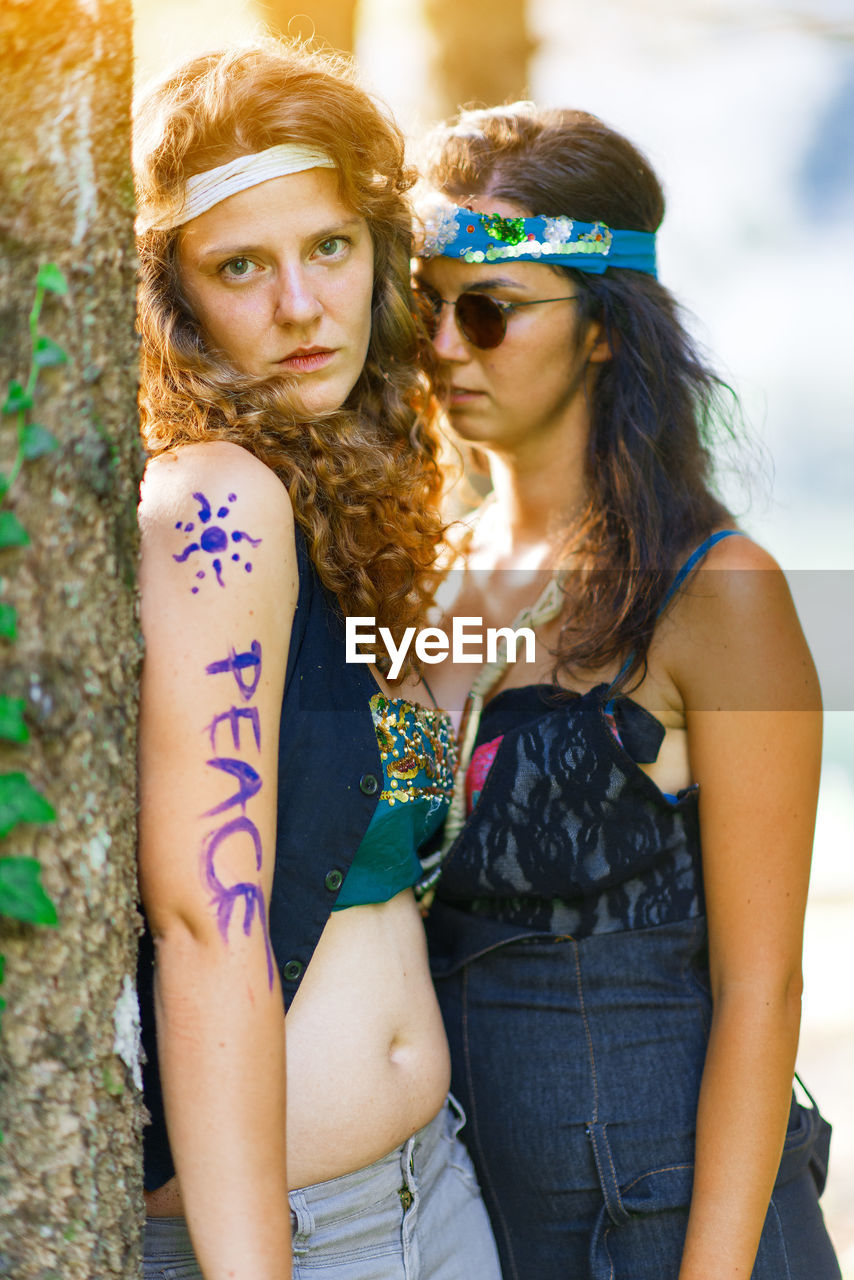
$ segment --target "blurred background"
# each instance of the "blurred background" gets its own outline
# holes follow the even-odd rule
[[[660,276],[688,308],[690,326],[740,395],[752,437],[766,456],[745,484],[745,460],[732,459],[720,481],[743,526],[773,553],[786,571],[820,670],[827,712],[824,767],[805,951],[805,994],[800,1071],[835,1128],[830,1177],[822,1204],[848,1280],[854,1280],[854,649],[854,321],[854,2],[848,0],[487,0],[136,0],[137,79],[141,82],[188,54],[251,35],[262,27],[317,38],[356,54],[366,84],[388,102],[406,131],[415,136],[462,103],[492,103],[522,96],[592,111],[626,134],[647,153],[665,183],[669,210],[660,239]]]

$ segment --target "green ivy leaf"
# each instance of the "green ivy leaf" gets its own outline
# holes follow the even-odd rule
[[[0,474],[0,499],[1,501],[8,491],[9,487],[9,480],[7,476],[1,473]]]
[[[23,526],[14,514],[8,511],[0,511],[0,549],[14,547],[19,547],[28,545],[30,541],[29,536]]]
[[[38,423],[30,423],[25,425],[22,435],[22,444],[24,458],[29,461],[37,459],[59,448],[59,443],[53,434]]]
[[[25,699],[15,698],[0,695],[0,738],[15,742],[25,742],[29,740],[29,733],[24,718]]]
[[[25,857],[0,857],[0,913],[32,924],[57,924],[57,916],[55,907],[41,885],[40,878],[41,869],[37,859]]]
[[[33,351],[34,364],[39,368],[53,367],[67,363],[69,357],[62,347],[48,337],[42,335],[37,338]]]
[[[54,810],[44,797],[33,787],[22,772],[0,774],[0,838],[6,836],[16,824],[24,822],[39,823],[52,821],[55,817]]]
[[[49,262],[41,265],[38,272],[36,285],[48,292],[64,296],[67,292],[68,286],[65,276],[59,267],[55,263]]]
[[[28,394],[23,386],[17,380],[10,380],[7,397],[2,409],[3,414],[13,414],[31,408],[33,403],[32,396]]]
[[[116,1076],[113,1072],[109,1064],[105,1064],[102,1068],[102,1081],[105,1089],[108,1094],[113,1097],[120,1097],[124,1091],[124,1081]]]
[[[14,641],[17,637],[17,614],[15,608],[7,602],[0,601],[0,638]]]

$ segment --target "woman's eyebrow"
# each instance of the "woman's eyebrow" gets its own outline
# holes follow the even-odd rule
[[[355,214],[353,216],[336,221],[327,228],[317,231],[313,231],[304,238],[307,240],[323,240],[341,232],[355,229],[365,224],[365,220],[361,215]]]
[[[196,256],[199,264],[213,257],[220,258],[247,256],[264,252],[270,246],[233,241],[205,248]],[[308,233],[304,238],[305,242],[325,240],[345,231],[351,231],[362,225],[364,221],[358,214],[349,218],[345,218],[330,225]]]
[[[216,246],[212,246],[201,251],[197,257],[197,262],[202,263],[213,257],[219,258],[224,257],[235,257],[248,256],[262,251],[262,246],[243,243],[234,243]]]
[[[490,289],[501,288],[513,288],[527,291],[529,286],[511,278],[501,276],[484,279],[480,279],[464,286],[461,292],[470,292],[475,291],[482,292]]]
[[[508,277],[493,277],[484,279],[479,279],[466,284],[460,289],[460,293],[475,292],[484,292],[491,289],[510,288],[528,291],[530,286]],[[419,269],[414,269],[413,274],[413,283],[417,285],[427,285]]]

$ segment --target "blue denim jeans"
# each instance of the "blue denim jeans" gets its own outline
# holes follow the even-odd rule
[[[323,1276],[325,1280],[502,1280],[495,1244],[469,1156],[457,1135],[465,1120],[459,1105],[451,1098],[434,1119],[390,1155],[359,1171],[290,1192],[294,1280]],[[146,1225],[143,1280],[203,1280],[183,1218],[149,1219]]]
[[[696,1112],[711,1016],[702,918],[650,929],[599,934],[579,940],[531,939],[514,942],[480,955],[436,983],[451,1048],[454,1089],[470,1117],[465,1135],[496,1235],[505,1280],[677,1280],[692,1189]],[[751,1280],[841,1280],[817,1200],[826,1172],[829,1127],[817,1111],[793,1103],[783,1157]]]

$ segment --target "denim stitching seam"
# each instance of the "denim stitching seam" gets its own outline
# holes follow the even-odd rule
[[[607,1125],[602,1125],[603,1137],[613,1182],[613,1187],[617,1203],[621,1211],[626,1212],[624,1207],[622,1201],[619,1185],[607,1135]]]
[[[572,944],[575,963],[577,988],[580,1008],[588,1049],[594,1096],[594,1111],[592,1122],[598,1124],[599,1114],[598,1082],[592,1038],[589,1026],[584,999],[580,965],[580,960],[578,943],[573,940]]]
[[[611,1227],[605,1227],[603,1233],[603,1244],[609,1265],[609,1280],[615,1280],[616,1273],[613,1259],[611,1255],[608,1243],[608,1237],[613,1228]]]
[[[628,1191],[638,1183],[647,1178],[661,1173],[686,1169],[690,1169],[693,1167],[691,1163],[683,1163],[649,1170],[637,1177],[627,1184],[624,1190]]]
[[[495,1207],[495,1214],[499,1221],[513,1275],[506,1280],[519,1280],[519,1275],[512,1246],[510,1233],[489,1175],[479,1134],[478,1113],[472,1080],[468,1030],[468,967],[464,966],[461,977],[462,1031],[463,1047],[468,1091],[471,1102],[469,1120],[472,1130],[472,1142],[479,1154],[484,1184],[489,1186]]]
[[[623,1204],[620,1190],[609,1146],[605,1124],[597,1127],[601,1129],[612,1177],[610,1181],[605,1178],[599,1152],[598,1134],[594,1130],[592,1126],[588,1126],[587,1132],[590,1139],[605,1206],[608,1216],[615,1225],[622,1225],[629,1220],[629,1215]],[[624,1216],[624,1223],[619,1222],[614,1211]]]
[[[769,1205],[769,1210],[773,1210],[781,1243],[781,1246],[786,1267],[786,1275],[785,1280],[792,1280],[791,1271],[789,1264],[788,1250],[786,1246],[786,1241],[778,1209],[772,1196]]]

